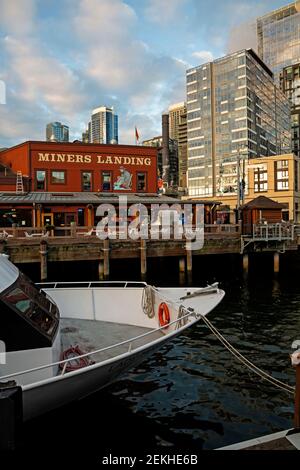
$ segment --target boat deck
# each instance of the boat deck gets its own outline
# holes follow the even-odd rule
[[[90,352],[110,346],[135,337],[151,331],[149,328],[141,327],[109,322],[89,320],[67,319],[61,318],[61,332],[62,350],[65,350],[72,346],[78,345],[83,352]],[[129,348],[134,349],[156,339],[161,338],[162,333],[155,332],[150,335],[127,344],[101,352],[95,354],[91,356],[92,361],[99,362],[127,352]]]

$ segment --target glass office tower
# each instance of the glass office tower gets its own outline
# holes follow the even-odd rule
[[[292,150],[294,154],[300,157],[300,62],[291,66],[285,67],[282,71],[280,75],[280,87],[289,100],[291,105],[291,117],[292,139]]]
[[[104,106],[102,106],[93,110],[89,127],[89,137],[90,143],[108,144],[113,143],[118,143],[118,116],[114,113],[114,109]]]
[[[69,142],[69,127],[59,122],[53,122],[46,125],[46,140],[48,141],[65,142]]]
[[[279,74],[284,67],[300,62],[300,1],[291,4],[267,14],[257,19],[258,54],[269,68],[273,71],[276,81],[279,82]]]
[[[187,71],[187,115],[188,137],[188,188],[190,196],[218,196],[237,192],[237,161],[242,158],[241,173],[247,174],[246,168],[248,159],[272,155],[290,150],[291,144],[290,121],[290,109],[288,100],[274,83],[273,74],[252,49],[237,52]]]

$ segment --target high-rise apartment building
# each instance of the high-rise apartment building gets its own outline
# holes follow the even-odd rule
[[[258,53],[266,65],[271,69],[274,74],[275,79],[278,83],[280,73],[284,67],[300,62],[300,1],[297,1],[269,13],[257,19]]]
[[[282,71],[280,75],[280,86],[282,90],[289,100],[291,105],[291,119],[292,141],[292,150],[294,154],[300,157],[300,63],[291,66],[285,67]]]
[[[65,142],[69,142],[69,127],[59,122],[52,122],[46,125],[46,140],[48,141]]]
[[[107,144],[114,143],[118,143],[118,116],[114,112],[113,106],[111,108],[104,106],[93,109],[91,119],[89,126],[89,139],[90,143]]]
[[[220,196],[226,193],[236,193],[238,185],[238,170],[237,163],[243,158],[241,173],[247,174],[246,168],[248,159],[272,155],[289,151],[291,146],[290,119],[290,108],[288,100],[279,88],[275,86],[272,73],[252,49],[240,51],[191,69],[187,70],[187,120],[188,142],[188,188],[190,196]]]
[[[187,110],[185,102],[181,102],[170,106],[168,110],[169,118],[169,131],[170,139],[177,142],[178,150],[178,183],[180,187],[186,187],[187,156],[187,127],[186,116]]]
[[[183,188],[187,188],[187,156],[188,152],[187,141],[187,112],[180,114],[179,120],[178,131],[178,173],[179,187]]]
[[[185,102],[181,102],[170,106],[168,110],[169,116],[169,135],[171,139],[179,141],[178,140],[178,132],[179,128],[180,118],[181,115],[186,113],[186,104]]]

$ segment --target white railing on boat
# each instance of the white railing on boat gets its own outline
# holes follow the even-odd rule
[[[80,355],[81,356],[76,356],[76,360],[90,356],[116,348],[127,344],[129,345],[128,349],[127,354],[132,353],[132,343],[150,335],[166,328],[173,324],[181,325],[183,320],[188,317],[192,316],[196,319],[201,317],[202,315],[195,311],[194,309],[190,308],[182,307],[187,313],[179,318],[168,323],[168,325],[157,328],[137,336],[113,345]],[[0,381],[27,374],[53,367],[70,362],[75,358],[63,360],[29,369],[13,373],[0,377]],[[175,330],[169,334],[172,336],[178,332]],[[157,341],[162,341],[164,337],[162,336],[161,338],[154,340]],[[96,365],[97,364],[92,365],[86,367],[92,367]],[[170,299],[170,302],[175,303],[174,301]]]
[[[60,288],[65,287],[69,288],[73,287],[80,288],[93,288],[99,286],[103,287],[104,286],[114,287],[114,286],[127,288],[130,287],[143,287],[147,286],[147,283],[142,281],[74,281],[70,281],[66,282],[62,281],[54,282],[56,281],[50,281],[37,283],[34,285],[44,288],[44,287],[49,288]]]

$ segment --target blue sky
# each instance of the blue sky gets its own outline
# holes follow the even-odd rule
[[[45,140],[45,125],[52,121],[60,121],[70,126],[70,140],[79,138],[89,119],[91,109],[105,104],[114,106],[119,116],[120,143],[134,144],[134,126],[138,128],[141,140],[161,133],[161,113],[171,104],[185,99],[185,69],[245,47],[256,47],[254,18],[286,4],[281,0],[81,0],[0,0],[0,80],[6,84],[6,105],[0,95],[0,147],[14,145],[28,139]]]

